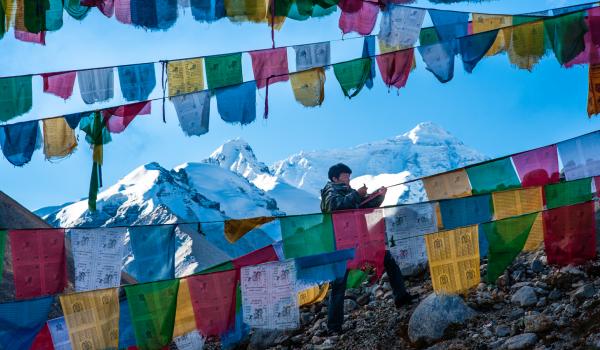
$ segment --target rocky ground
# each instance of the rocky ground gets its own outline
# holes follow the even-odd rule
[[[325,325],[327,310],[326,302],[302,308],[301,313],[302,328],[292,332],[271,332],[255,331],[240,348],[257,349],[315,349],[556,349],[600,349],[600,259],[583,266],[559,268],[546,266],[546,257],[541,250],[536,252],[521,254],[498,280],[496,285],[481,284],[464,296],[438,296],[432,293],[431,283],[427,274],[409,278],[407,284],[411,293],[418,295],[420,299],[409,306],[397,310],[394,305],[391,289],[385,275],[377,284],[348,290],[346,295],[344,333],[340,336],[327,337]],[[482,266],[482,277],[486,272],[485,260]]]

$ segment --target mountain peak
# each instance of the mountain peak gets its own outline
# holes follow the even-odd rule
[[[258,161],[250,145],[244,140],[240,138],[236,138],[226,142],[215,150],[204,163],[214,164],[237,173],[245,177],[251,181],[258,176],[262,174],[269,174],[269,168],[263,163]]]
[[[420,144],[426,143],[427,144],[444,142],[450,141],[454,141],[457,143],[461,143],[459,140],[442,127],[437,124],[427,121],[429,122],[422,122],[418,124],[412,129],[408,132],[399,137],[405,138],[409,138],[413,144],[422,143]]]

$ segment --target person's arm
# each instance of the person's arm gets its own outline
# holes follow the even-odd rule
[[[333,212],[331,211],[350,209],[355,209],[361,201],[361,197],[356,190],[351,190],[348,194],[344,195],[337,192],[330,191],[326,194],[325,203],[325,208],[327,212]]]
[[[361,202],[360,208],[373,208],[381,206],[385,199],[385,195],[387,191],[383,188],[381,188],[369,196],[374,196],[374,197],[366,202],[362,203]],[[366,198],[362,200],[364,201]]]

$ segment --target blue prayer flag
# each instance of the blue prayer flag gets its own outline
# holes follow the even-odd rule
[[[562,142],[558,144],[558,152],[564,168],[565,177],[567,181],[600,175],[600,130],[589,134],[580,136],[576,138]]]
[[[0,147],[4,155],[10,163],[16,166],[22,166],[31,160],[34,150],[38,148],[41,143],[41,137],[38,120],[8,125],[0,127]]]
[[[224,4],[224,0],[191,0],[190,2],[192,15],[196,21],[201,21],[210,23],[218,20],[226,16],[225,8]]]
[[[156,84],[155,70],[153,62],[148,64],[131,65],[118,67],[118,72],[121,90],[124,98],[129,101],[145,101],[153,90]]]
[[[242,125],[251,124],[256,118],[256,82],[252,81],[233,86],[216,89],[217,110],[223,121],[230,123],[239,123]]]
[[[29,349],[36,336],[45,324],[52,304],[54,300],[53,296],[43,298],[0,304],[0,348],[5,349]]]
[[[484,56],[496,40],[498,29],[468,36],[463,37],[459,39],[459,47],[464,69],[471,74],[476,65]]]
[[[134,260],[126,267],[127,272],[140,283],[157,281],[175,278],[174,260],[175,246],[175,234],[174,236],[175,225],[162,225],[160,226],[145,226],[131,227],[128,229],[130,237],[131,248]]]
[[[339,250],[329,253],[320,254],[301,257],[296,258],[297,280],[300,285],[313,285],[342,278],[346,272],[347,261],[354,259],[355,252],[354,248],[350,249]]]
[[[444,229],[453,229],[459,227],[469,226],[475,224],[485,223],[491,220],[493,212],[492,207],[491,195],[487,194],[488,195],[482,195],[445,200],[441,200],[439,203]]]
[[[213,223],[206,223],[201,225],[200,232],[208,241],[227,254],[232,259],[234,259],[258,250],[274,243],[274,240],[265,232],[259,229],[255,229],[250,231],[234,243],[230,243],[225,237],[224,232],[224,222],[217,222]]]
[[[370,90],[373,86],[373,80],[376,76],[375,58],[373,58],[375,54],[375,36],[366,36],[364,40],[363,46],[362,57],[364,58],[368,57],[371,58],[371,65],[370,74],[365,83],[365,84]]]
[[[127,348],[136,345],[135,335],[128,301],[123,299],[119,304],[120,309],[119,316],[119,343],[118,345],[119,349]]]
[[[468,27],[469,13],[465,12],[447,11],[441,10],[429,9],[428,11],[434,25],[436,31],[441,42],[447,42],[451,43],[452,51],[455,55],[458,49],[456,39],[468,35]]]
[[[453,78],[454,70],[454,59],[453,42],[439,42],[418,47],[419,53],[421,54],[422,58],[426,65],[426,69],[433,73],[436,78],[442,83],[445,83],[449,81]]]

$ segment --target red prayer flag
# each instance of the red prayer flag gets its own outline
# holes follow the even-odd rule
[[[572,60],[564,64],[567,69],[575,65],[588,64],[600,64],[600,14],[599,7],[588,11],[588,17],[586,18],[586,22],[588,29],[584,36],[585,50],[583,51]]]
[[[347,263],[348,269],[358,269],[363,268],[366,264],[371,265],[375,268],[377,277],[382,275],[384,267],[385,247],[385,224],[382,210],[374,209],[364,209],[360,210],[356,210],[333,213],[332,217],[336,242],[336,250],[355,248],[355,258]]]
[[[202,275],[195,275],[187,278],[189,288],[197,326],[198,328],[205,337],[221,335],[228,331],[235,324],[236,291],[237,283],[236,274],[236,270],[226,271]]]
[[[339,20],[339,27],[342,31],[344,35],[353,31],[363,35],[367,35],[371,33],[376,22],[379,11],[379,5],[366,1],[359,1],[362,3],[362,7],[356,12],[350,12],[342,11]]]
[[[114,10],[116,19],[120,22],[124,24],[132,24],[131,17],[130,0],[114,0]]]
[[[579,265],[596,257],[596,236],[594,202],[590,201],[585,203],[553,209],[543,212],[544,238],[545,249],[548,263],[564,266],[571,264]]]
[[[45,31],[41,31],[38,33],[32,33],[15,29],[15,38],[21,41],[40,44],[45,46]]]
[[[32,350],[55,350],[49,329],[47,323],[44,326],[36,336],[30,348]]]
[[[238,272],[243,267],[255,265],[262,264],[267,262],[278,261],[278,257],[275,250],[272,245],[270,245],[252,252],[243,256],[237,258],[232,261],[233,265]]]
[[[513,162],[523,187],[542,186],[548,184],[559,182],[558,155],[556,145],[552,145],[541,148],[514,155],[512,158]]]
[[[405,86],[411,70],[414,58],[414,48],[392,52],[380,55],[376,58],[379,70],[385,83],[388,87],[393,86],[397,88],[401,88]]]
[[[594,176],[594,183],[596,191],[597,196],[599,196],[600,198],[600,176],[596,176],[595,178]]]
[[[259,89],[278,82],[288,81],[288,74],[289,72],[288,67],[287,48],[276,48],[267,50],[253,51],[249,53],[252,59],[252,65],[257,87]]]
[[[112,133],[121,133],[133,120],[137,115],[147,115],[151,114],[151,100],[146,102],[136,103],[103,110],[103,117],[108,130]]]
[[[592,43],[597,46],[600,46],[600,7],[596,7],[588,10],[587,13],[588,15],[586,20],[588,25],[588,30],[590,34],[591,40]]]
[[[43,90],[44,92],[53,94],[67,100],[72,94],[75,80],[76,76],[76,72],[74,71],[72,72],[50,73],[42,74],[43,80]]]
[[[363,0],[340,0],[338,4],[338,5],[342,11],[343,12],[352,13],[360,11],[362,6],[363,6]],[[364,0],[365,3],[371,0]]]
[[[25,230],[9,231],[9,237],[13,264],[16,299],[24,299],[53,294],[61,293],[66,286],[67,280],[65,258],[64,229],[39,229],[37,230]]]

